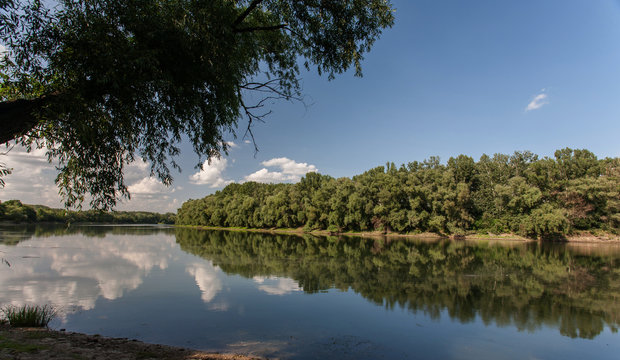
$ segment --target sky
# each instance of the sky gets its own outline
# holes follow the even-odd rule
[[[241,119],[237,137],[229,136],[231,148],[228,155],[206,164],[202,171],[194,167],[200,162],[188,143],[182,144],[182,154],[178,159],[183,171],[175,174],[173,186],[167,188],[148,174],[149,164],[136,162],[124,173],[133,198],[116,206],[120,210],[176,211],[185,200],[201,198],[233,182],[255,181],[268,182],[297,182],[306,172],[315,171],[335,177],[351,177],[387,162],[402,164],[438,155],[444,163],[452,156],[464,154],[478,160],[482,154],[511,154],[515,151],[529,150],[541,156],[553,156],[555,150],[567,147],[592,150],[599,158],[620,157],[620,0],[532,0],[510,1],[484,0],[394,0],[396,24],[385,31],[362,63],[364,77],[358,78],[348,71],[331,81],[313,71],[301,73],[305,102],[280,102],[272,105],[272,115],[253,127],[258,153],[249,139],[243,138],[246,121]],[[0,200],[19,199],[26,203],[62,207],[54,181],[56,173],[54,166],[47,163],[42,150],[27,154],[23,149],[13,148],[1,161],[14,169],[0,193]]]

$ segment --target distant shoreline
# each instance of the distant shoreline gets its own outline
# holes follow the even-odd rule
[[[306,231],[303,227],[297,228],[271,228],[267,229],[257,228],[220,227],[197,225],[184,225],[153,223],[121,223],[99,222],[76,222],[71,225],[90,226],[145,226],[163,226],[173,228],[185,228],[205,230],[216,230],[238,232],[253,232],[271,234],[307,235],[320,236],[342,236],[370,238],[399,238],[425,240],[436,240],[447,239],[459,241],[499,241],[522,242],[567,243],[610,244],[620,244],[620,236],[608,233],[593,234],[587,231],[580,231],[562,238],[542,239],[534,239],[508,233],[502,234],[484,234],[446,235],[428,232],[412,234],[406,234],[394,232],[370,231],[360,232],[336,232],[325,230],[318,230]],[[0,221],[0,225],[24,225],[28,226],[43,225],[68,225],[67,223],[57,222],[38,222],[24,223],[5,221]]]
[[[218,227],[195,225],[174,225],[174,227],[208,230],[216,230],[246,232],[253,232],[273,234],[307,235],[324,236],[354,236],[368,238],[402,238],[426,240],[436,240],[445,239],[471,241],[506,241],[529,242],[581,243],[620,244],[620,236],[606,233],[597,236],[586,231],[578,232],[560,239],[534,239],[528,238],[514,234],[491,234],[443,235],[434,233],[404,234],[393,232],[384,233],[379,231],[369,232],[335,232],[324,230],[320,230],[306,231],[302,228],[272,228],[268,229],[252,228]]]

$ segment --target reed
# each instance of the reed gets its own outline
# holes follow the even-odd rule
[[[11,327],[46,327],[49,323],[56,315],[56,311],[51,305],[33,305],[11,306],[3,307],[2,311],[6,320]]]

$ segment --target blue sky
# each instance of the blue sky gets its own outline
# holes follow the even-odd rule
[[[425,0],[421,1],[393,1],[397,24],[382,35],[364,61],[362,79],[345,72],[331,82],[314,71],[301,73],[307,107],[299,103],[276,103],[266,123],[254,126],[259,153],[242,138],[246,120],[241,120],[239,135],[229,155],[213,163],[200,175],[194,167],[199,158],[185,145],[180,161],[184,172],[176,175],[172,188],[166,189],[145,176],[144,166],[134,166],[128,179],[135,192],[132,201],[120,205],[121,209],[173,210],[189,198],[200,198],[221,188],[229,182],[250,180],[295,182],[304,171],[318,171],[335,177],[352,176],[390,161],[400,164],[439,155],[444,163],[451,156],[466,154],[477,160],[482,154],[511,153],[516,150],[530,150],[542,156],[552,156],[555,150],[566,147],[590,149],[599,157],[620,157],[620,49],[620,2],[612,0],[534,0],[512,1],[482,0]],[[28,203],[60,204],[53,184],[54,170],[38,158],[15,149],[6,162],[15,168],[15,173],[7,178],[7,187],[0,191],[0,200],[18,197]]]

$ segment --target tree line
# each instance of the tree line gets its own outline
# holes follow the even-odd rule
[[[418,233],[429,232],[446,235],[511,233],[532,238],[552,238],[568,236],[576,230],[603,231],[615,234],[620,233],[620,158],[599,159],[591,151],[567,148],[555,151],[554,157],[541,157],[528,151],[518,151],[511,155],[497,154],[492,156],[484,155],[477,161],[466,155],[453,156],[443,165],[438,156],[397,166],[391,162],[350,178],[335,178],[317,173],[309,173],[296,184],[266,184],[251,182],[230,184],[222,190],[201,199],[190,199],[177,211],[176,224],[224,227],[266,228],[299,228],[339,232],[356,231],[376,231],[406,233]]]
[[[493,323],[500,327],[513,326],[522,331],[532,332],[545,327],[555,328],[564,336],[592,339],[601,334],[606,327],[616,333],[620,324],[620,304],[617,300],[620,293],[620,259],[615,255],[581,255],[556,244],[516,244],[508,246],[448,241],[390,241],[366,238],[304,235],[300,236],[222,231],[203,231],[176,227],[176,239],[183,250],[211,261],[224,272],[250,278],[257,276],[287,277],[295,280],[305,293],[316,293],[334,288],[346,291],[353,291],[380,306],[405,309],[414,313],[421,312],[437,320],[444,313],[457,322],[466,323],[480,319],[487,325]]]
[[[10,201],[0,202],[0,222],[3,221],[14,223],[101,223],[124,224],[174,224],[175,220],[175,213],[170,213],[163,214],[159,213],[136,211],[104,211],[98,210],[76,211],[52,208],[42,205],[27,205],[18,200],[8,200]]]

